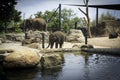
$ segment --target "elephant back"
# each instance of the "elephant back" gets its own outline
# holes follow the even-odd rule
[[[61,39],[63,41],[65,41],[66,37],[65,33],[64,33],[60,31],[56,31],[55,33],[54,31],[54,35],[58,38],[56,39],[60,40],[61,43]]]
[[[28,30],[36,30],[43,31],[47,31],[46,24],[45,20],[42,18],[35,18],[33,19],[26,19],[24,23],[25,29]],[[24,27],[23,26],[23,28],[24,28]]]
[[[46,31],[46,23],[44,19],[40,18],[34,18],[32,21],[32,26],[36,29],[42,31]]]

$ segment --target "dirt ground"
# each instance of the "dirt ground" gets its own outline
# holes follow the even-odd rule
[[[96,38],[89,38],[88,40],[88,44],[91,44],[97,46],[105,47],[116,48],[120,48],[120,37],[112,39],[110,39],[107,37],[98,37]]]
[[[90,44],[94,46],[94,48],[120,48],[120,37],[112,39],[110,39],[107,37],[97,37],[95,38],[88,38],[88,44]],[[79,46],[86,44],[84,43],[74,43],[68,42],[64,42],[63,47],[64,48],[71,48],[75,45],[81,45]],[[0,45],[0,47],[8,48],[7,47],[7,46],[11,46],[16,45],[14,46],[19,46],[22,44],[20,43],[6,43],[2,45]],[[45,49],[48,45],[48,43],[45,43]],[[42,47],[42,44],[39,45]],[[55,49],[55,46],[54,47]]]
[[[94,46],[96,48],[120,48],[120,37],[112,39],[110,39],[107,37],[97,37],[95,38],[88,38],[88,44],[90,44]],[[86,43],[73,43],[65,42],[63,46],[63,48],[72,48],[72,46],[77,45],[83,45]]]

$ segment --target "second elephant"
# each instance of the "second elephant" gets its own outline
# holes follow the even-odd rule
[[[44,19],[40,18],[35,18],[33,19],[29,19],[25,20],[25,21],[24,25],[26,30],[33,30],[46,31],[47,30],[46,25],[46,23]]]
[[[56,32],[50,34],[49,37],[49,43],[47,49],[50,45],[50,48],[53,48],[55,42],[55,48],[58,48],[58,43],[59,45],[59,47],[62,48],[62,46],[66,38],[65,34],[64,33],[60,31],[56,31]]]

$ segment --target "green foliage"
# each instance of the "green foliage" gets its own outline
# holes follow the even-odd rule
[[[14,10],[13,15],[12,21],[13,20],[15,22],[20,22],[21,20],[21,12],[16,10]]]
[[[61,19],[62,29],[66,32],[70,30],[68,29],[74,28],[75,24],[75,22],[79,22],[78,23],[82,22],[82,19],[77,17],[76,16],[76,15],[73,10],[64,8],[64,9],[61,10]],[[58,24],[59,20],[59,15],[58,11],[57,11],[53,9],[52,11],[45,11],[43,14],[41,11],[36,13],[35,16],[37,18],[44,18],[46,20],[47,24],[47,28],[49,31],[54,30],[52,31],[57,30],[58,30],[58,28],[59,22]]]
[[[98,23],[100,23],[112,20],[116,20],[117,19],[108,12],[106,14],[102,13],[98,21],[100,22]],[[96,20],[94,20],[91,22],[91,26],[96,26]]]
[[[43,18],[43,14],[40,10],[40,12],[38,12],[35,14],[34,14],[36,18]]]
[[[35,18],[42,18],[45,19],[45,21],[47,22],[47,28],[48,30],[51,30],[51,29],[57,29],[58,26],[58,12],[54,13],[55,10],[52,11],[48,11],[48,10],[43,13],[40,11],[40,12],[38,12],[35,14]],[[54,14],[54,15],[53,14]],[[53,16],[52,15],[53,15]]]
[[[20,12],[15,9],[15,5],[16,5],[18,0],[1,0],[0,3],[0,15],[3,15],[1,16],[0,17],[0,28],[2,32],[4,28],[6,33],[7,31],[7,26],[11,24],[12,21],[17,22],[19,22],[21,19],[21,15],[20,17],[21,13],[22,12]]]
[[[101,15],[99,19],[99,22],[103,22],[107,20],[115,20],[115,17],[113,16],[108,12],[105,14],[104,13],[102,14]]]
[[[10,21],[11,20],[14,14],[13,13],[15,9],[16,8],[14,8],[17,3],[17,0],[1,0],[0,3],[0,15],[3,15],[1,16],[0,17],[0,21],[5,21],[3,22]]]
[[[63,9],[62,10],[61,12],[62,12],[61,17],[62,17],[62,23],[63,25],[62,26],[64,26],[64,23],[66,23],[68,25],[69,28],[73,28],[75,23],[75,19],[74,18],[75,18],[75,13],[71,9],[66,9],[66,8]],[[74,20],[73,20],[74,19]]]
[[[63,23],[63,30],[67,33],[68,32],[70,28],[69,28],[67,23]]]
[[[15,32],[20,33],[23,31],[21,30],[20,27],[19,23],[16,23],[14,24]]]

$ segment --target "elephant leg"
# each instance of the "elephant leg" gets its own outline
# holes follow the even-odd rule
[[[56,41],[55,48],[58,48],[58,43]]]
[[[60,43],[60,48],[62,48],[62,43]]]
[[[53,48],[54,42],[51,42],[51,44],[50,48]]]

